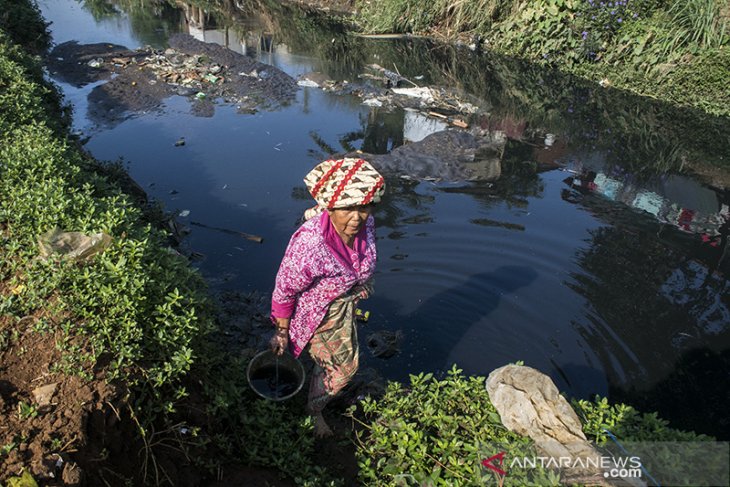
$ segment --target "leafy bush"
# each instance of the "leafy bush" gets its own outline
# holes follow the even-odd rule
[[[593,401],[581,400],[573,402],[573,406],[583,420],[583,429],[587,436],[601,446],[605,446],[610,450],[630,453],[641,457],[642,469],[646,475],[659,474],[661,483],[667,485],[697,485],[696,472],[689,472],[685,465],[701,465],[706,479],[726,477],[727,453],[705,442],[714,442],[714,438],[704,435],[677,430],[669,427],[668,422],[658,417],[657,413],[640,413],[630,406],[623,404],[610,405],[606,399],[596,396]]]
[[[378,400],[367,398],[361,402],[364,419],[359,423],[365,428],[357,434],[359,446],[357,450],[360,480],[367,485],[389,486],[402,485],[435,486],[483,486],[487,480],[497,484],[496,473],[482,466],[482,461],[502,451],[515,456],[534,454],[530,440],[508,431],[501,423],[499,415],[489,400],[484,377],[465,377],[454,365],[444,380],[436,380],[432,374],[411,375],[410,384],[407,388],[396,382],[390,382],[384,396]],[[503,479],[505,485],[558,485],[559,478],[557,474],[539,468],[526,470],[510,467],[508,476]],[[354,409],[350,414],[355,417]]]
[[[75,146],[67,141],[58,121],[58,108],[53,90],[44,84],[38,60],[26,55],[0,34],[0,116],[0,218],[6,230],[0,244],[0,279],[17,291],[0,300],[0,313],[22,317],[41,310],[52,311],[56,326],[65,332],[67,341],[57,345],[67,352],[69,363],[84,361],[94,364],[106,356],[112,378],[121,377],[132,387],[143,426],[153,420],[157,414],[174,410],[174,401],[186,394],[179,383],[193,362],[195,342],[207,333],[211,322],[205,314],[205,299],[203,282],[182,257],[166,249],[164,233],[141,222],[141,212],[118,187],[95,170],[96,166]],[[38,259],[38,236],[55,227],[88,233],[105,232],[115,238],[112,246],[87,264],[78,264],[55,258],[44,261]],[[79,334],[88,340],[91,352],[79,350],[68,345]]]
[[[46,50],[50,44],[50,35],[47,29],[47,24],[43,20],[40,14],[40,11],[36,3],[28,1],[6,0],[0,0],[0,30],[6,33],[14,43],[21,45],[35,53],[40,53]]]
[[[11,42],[7,35],[0,31],[0,88],[0,133],[5,138],[15,126],[29,123],[35,120],[45,120],[47,125],[54,128],[60,128],[62,124],[58,117],[50,118],[52,114],[61,115],[60,96],[57,90],[44,81],[41,66],[38,60],[27,54],[19,47]]]
[[[658,417],[658,413],[641,413],[629,405],[621,404],[610,404],[607,399],[596,396],[593,401],[583,400],[573,400],[572,405],[582,420],[584,434],[599,445],[605,445],[609,438],[609,433],[624,441],[649,441],[660,442],[683,441],[713,441],[711,437],[704,435],[669,428],[668,422]]]

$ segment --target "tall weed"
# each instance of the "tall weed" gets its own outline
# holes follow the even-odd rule
[[[701,47],[710,48],[720,47],[728,42],[728,26],[727,18],[722,15],[722,6],[727,4],[716,0],[675,0],[667,12],[671,19],[671,23],[673,27],[670,41],[665,50],[670,51],[682,47],[694,45]]]

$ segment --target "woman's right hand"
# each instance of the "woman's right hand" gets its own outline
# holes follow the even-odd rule
[[[289,341],[289,334],[290,318],[276,318],[276,331],[269,343],[273,353],[280,356],[287,349]]]
[[[269,343],[272,352],[278,355],[282,355],[287,348],[289,340],[288,333],[288,329],[277,328],[277,329],[274,335],[271,339]]]

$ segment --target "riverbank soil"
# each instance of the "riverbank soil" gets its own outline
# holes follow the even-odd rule
[[[38,324],[50,317],[38,315],[25,317],[19,320],[9,317],[0,317],[0,481],[4,482],[27,468],[40,485],[120,485],[119,479],[135,480],[139,471],[134,426],[122,416],[126,410],[124,390],[103,380],[104,371],[102,367],[83,366],[77,374],[68,374],[61,370],[67,364],[58,344],[73,346],[82,351],[89,345],[78,339],[69,339],[62,331],[36,332]],[[91,379],[81,378],[81,374],[89,374]]]
[[[265,109],[272,110],[289,103],[294,99],[297,88],[295,80],[279,69],[256,61],[217,45],[201,42],[184,33],[170,37],[169,43],[171,47],[164,51],[150,49],[130,50],[123,46],[105,43],[81,44],[71,41],[56,46],[47,57],[47,67],[54,78],[78,87],[97,82],[105,81],[89,93],[89,119],[101,125],[112,125],[123,120],[132,113],[149,111],[158,107],[166,97],[176,95],[188,97],[194,105],[193,113],[202,116],[212,116],[216,99],[236,104],[240,112],[251,113]]]

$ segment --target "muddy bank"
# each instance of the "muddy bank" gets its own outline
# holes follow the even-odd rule
[[[138,473],[135,431],[131,421],[125,419],[126,409],[124,388],[105,382],[103,367],[71,364],[58,348],[64,345],[84,349],[90,345],[79,341],[70,344],[62,332],[39,332],[34,330],[49,317],[28,316],[15,323],[8,317],[0,320],[0,390],[0,481],[27,469],[41,485],[53,486],[102,485],[105,480],[113,485],[119,485],[118,476],[133,479]]]
[[[176,95],[188,97],[193,105],[193,113],[202,116],[212,116],[215,102],[219,100],[236,105],[240,113],[254,113],[259,110],[272,110],[292,102],[297,89],[294,79],[279,69],[259,62],[218,45],[201,42],[185,34],[176,34],[169,39],[170,48],[163,51],[150,49],[130,50],[123,46],[101,43],[84,45],[71,41],[56,46],[47,57],[48,70],[54,78],[77,87],[99,82],[89,94],[89,118],[95,123],[106,126],[114,125],[134,113],[152,110],[158,107],[166,97]]]

